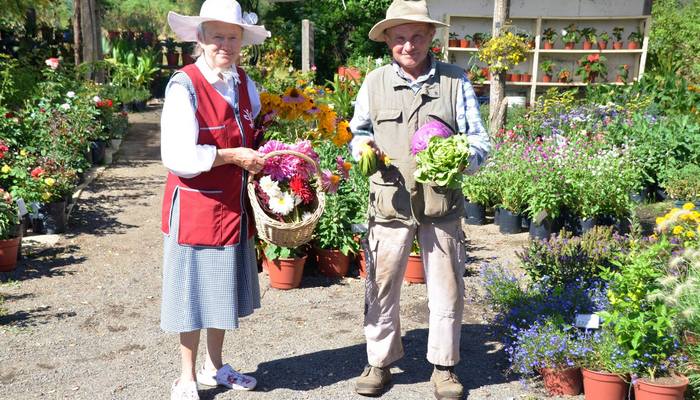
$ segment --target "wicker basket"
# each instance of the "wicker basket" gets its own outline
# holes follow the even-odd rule
[[[305,220],[292,223],[281,222],[270,217],[262,208],[255,193],[254,176],[250,174],[247,186],[248,195],[251,203],[256,224],[257,233],[260,238],[265,241],[279,246],[288,247],[296,247],[309,242],[312,238],[315,227],[319,220],[323,212],[325,205],[325,194],[321,191],[317,189],[316,194],[317,202],[317,206],[312,215]],[[317,188],[320,187],[321,174],[318,164],[312,159],[304,154],[290,150],[277,150],[264,155],[263,159],[286,154],[297,156],[312,164],[316,168],[318,183]]]

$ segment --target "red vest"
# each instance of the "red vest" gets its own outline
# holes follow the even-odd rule
[[[241,167],[233,164],[225,164],[211,169],[192,178],[181,178],[172,173],[168,174],[162,208],[162,231],[168,235],[170,230],[170,218],[174,192],[177,187],[180,207],[178,243],[183,245],[219,247],[238,244],[240,239],[242,216],[248,216],[248,235],[250,239],[254,233],[253,220],[245,190],[247,174]],[[241,82],[238,86],[239,92],[239,120],[243,126],[239,126],[233,108],[206,79],[196,65],[192,64],[181,69],[191,80],[197,100],[196,116],[199,126],[198,145],[215,145],[217,149],[253,146],[254,132],[252,125],[252,110],[246,83],[247,79],[243,69],[237,69]]]

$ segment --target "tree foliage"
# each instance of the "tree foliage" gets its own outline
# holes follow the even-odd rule
[[[321,78],[330,78],[335,68],[350,59],[365,56],[380,57],[386,53],[386,44],[370,41],[367,35],[372,26],[383,18],[391,0],[318,0],[312,1],[274,3],[264,14],[262,20],[274,36],[282,36],[286,42],[292,44],[295,55],[295,64],[299,66],[301,58],[301,19],[308,19],[313,22],[315,30],[314,39],[315,63]]]
[[[663,73],[673,72],[686,77],[692,83],[700,83],[700,30],[700,0],[657,0],[653,2],[652,13],[652,22],[649,46],[649,60],[651,68]]]

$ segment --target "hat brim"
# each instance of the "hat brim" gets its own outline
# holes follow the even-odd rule
[[[170,10],[167,17],[168,24],[180,41],[187,42],[197,42],[197,27],[204,22],[217,21],[239,26],[243,29],[242,46],[249,45],[261,44],[270,36],[270,32],[266,30],[263,25],[256,25],[244,24],[210,17],[190,16],[180,15]]]
[[[423,15],[416,15],[414,16],[409,15],[399,18],[391,18],[382,20],[373,26],[368,35],[371,40],[379,42],[385,41],[385,30],[400,25],[410,23],[426,23],[431,24],[437,27],[449,27],[449,25],[442,22],[431,19]]]

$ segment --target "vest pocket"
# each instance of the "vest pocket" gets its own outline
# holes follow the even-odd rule
[[[424,215],[427,217],[441,217],[453,211],[459,206],[459,202],[463,201],[461,191],[455,189],[451,189],[434,185],[424,184],[423,186],[424,200]]]
[[[180,209],[178,239],[178,243],[182,245],[218,247],[223,245],[222,235],[223,199],[223,191],[217,190],[197,190],[185,188],[181,188],[178,192]]]
[[[406,219],[410,218],[411,213],[410,206],[410,200],[405,188],[399,184],[398,180],[384,180],[378,177],[370,177],[370,212],[378,217],[385,219],[393,219],[397,218]]]

